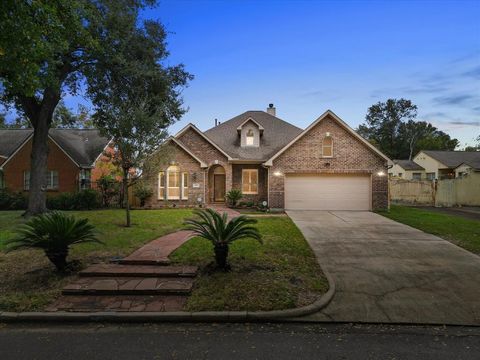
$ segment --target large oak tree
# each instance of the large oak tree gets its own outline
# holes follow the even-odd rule
[[[98,94],[92,89],[100,82],[109,82],[108,78],[98,79],[109,74],[101,67],[120,66],[127,68],[145,65],[125,56],[123,49],[117,50],[116,44],[125,44],[125,39],[132,39],[132,32],[135,39],[152,36],[148,29],[152,27],[161,27],[158,23],[141,21],[138,14],[144,7],[156,5],[154,0],[51,0],[47,1],[3,0],[0,4],[0,98],[3,105],[14,106],[19,113],[27,117],[34,130],[32,145],[29,200],[27,214],[36,214],[46,211],[45,176],[48,152],[48,132],[52,124],[55,108],[65,94],[77,94],[83,91],[94,103],[102,98],[102,94]],[[163,45],[157,48],[157,59],[164,59],[167,53]]]

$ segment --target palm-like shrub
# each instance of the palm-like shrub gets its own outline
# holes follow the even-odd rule
[[[242,191],[238,189],[231,189],[231,190],[227,192],[226,196],[227,198],[230,202],[233,207],[235,207],[240,199],[243,197]]]
[[[18,249],[33,248],[42,249],[50,261],[54,264],[58,271],[63,271],[67,268],[67,263],[66,259],[71,245],[90,242],[102,243],[96,237],[94,226],[88,223],[88,219],[81,219],[77,220],[74,216],[65,214],[57,211],[49,212],[32,218],[26,223],[18,228],[16,232],[18,236],[6,241],[7,251],[20,250]]]
[[[257,223],[257,220],[243,215],[234,218],[228,221],[226,213],[221,214],[214,210],[209,208],[200,210],[198,209],[193,212],[199,217],[185,220],[186,229],[193,231],[194,236],[198,236],[208,240],[212,243],[214,247],[215,259],[218,267],[223,270],[229,270],[228,259],[229,245],[237,240],[249,238],[262,242],[261,236],[257,228],[251,225]]]

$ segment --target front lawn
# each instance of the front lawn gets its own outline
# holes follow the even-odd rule
[[[219,310],[231,311],[238,310],[274,310],[292,308],[309,304],[328,289],[328,283],[319,266],[313,252],[298,229],[288,217],[259,217],[257,226],[263,237],[263,245],[251,239],[234,242],[230,249],[230,263],[233,271],[225,273],[221,272],[209,273],[213,250],[210,242],[200,238],[194,238],[175,251],[170,258],[175,262],[181,264],[195,264],[200,266],[202,270],[195,284],[195,288],[187,303],[187,311]]]
[[[72,280],[74,275],[67,276],[55,274],[53,267],[40,250],[26,250],[5,254],[2,250],[4,240],[13,236],[13,229],[24,222],[21,211],[0,211],[0,311],[32,311],[41,309],[59,295],[62,287]],[[113,257],[124,257],[149,241],[182,227],[183,219],[191,215],[191,210],[173,209],[171,210],[144,210],[132,211],[132,228],[124,228],[124,211],[120,210],[75,211],[69,212],[80,218],[89,218],[99,232],[99,239],[103,241],[106,245],[92,244],[84,244],[72,247],[69,258],[80,262],[80,266],[84,267],[94,262],[107,261]]]
[[[310,303],[327,290],[328,284],[322,273],[313,253],[299,231],[288,217],[267,217],[259,219],[258,226],[264,238],[264,246],[252,240],[243,240],[233,244],[230,251],[231,272],[207,274],[210,263],[214,260],[211,244],[199,238],[192,239],[177,250],[171,257],[173,262],[200,266],[201,270],[186,310],[269,310],[290,308]],[[2,242],[13,235],[13,229],[24,222],[19,211],[0,211],[0,311],[34,311],[42,309],[60,294],[62,287],[73,280],[75,275],[58,275],[41,250],[26,250],[5,254],[2,250]],[[95,262],[105,262],[114,257],[123,257],[153,239],[181,228],[184,218],[191,216],[191,211],[182,209],[132,211],[133,228],[124,228],[124,210],[71,211],[78,218],[88,217],[100,233],[99,237],[106,245],[84,244],[72,248],[69,259],[79,261],[81,268]]]
[[[408,225],[438,236],[455,244],[467,250],[480,255],[480,221],[465,219],[461,217],[433,212],[425,209],[405,206],[391,205],[390,212],[384,211],[378,213],[394,220]]]

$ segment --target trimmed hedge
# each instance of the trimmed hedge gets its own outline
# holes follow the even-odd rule
[[[99,193],[92,189],[87,189],[79,192],[71,193],[61,193],[58,195],[47,197],[47,208],[53,210],[87,210],[96,209],[101,207],[101,201]],[[7,190],[0,190],[0,210],[23,210],[27,208],[28,201],[27,196],[20,192],[18,193],[11,192]]]

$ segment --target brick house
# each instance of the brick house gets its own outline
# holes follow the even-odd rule
[[[168,139],[168,158],[155,169],[155,173],[145,175],[155,194],[147,201],[147,206],[153,208],[162,207],[173,203],[179,206],[191,206],[208,203],[224,203],[226,194],[231,188],[241,189],[244,195],[244,201],[265,202],[272,209],[353,210],[384,209],[388,207],[388,187],[387,168],[388,158],[359,135],[331,111],[327,111],[304,130],[276,117],[275,109],[271,103],[267,111],[248,111],[203,132],[191,123]]]
[[[73,192],[89,188],[102,174],[101,165],[107,161],[103,151],[108,151],[110,141],[106,138],[101,136],[98,130],[90,129],[50,129],[48,141],[49,151],[47,162],[46,176],[47,180],[46,191],[50,194],[62,192]],[[29,191],[30,171],[30,159],[33,133],[33,129],[2,129],[0,133],[0,188],[6,188],[11,191],[20,192],[25,192]]]

